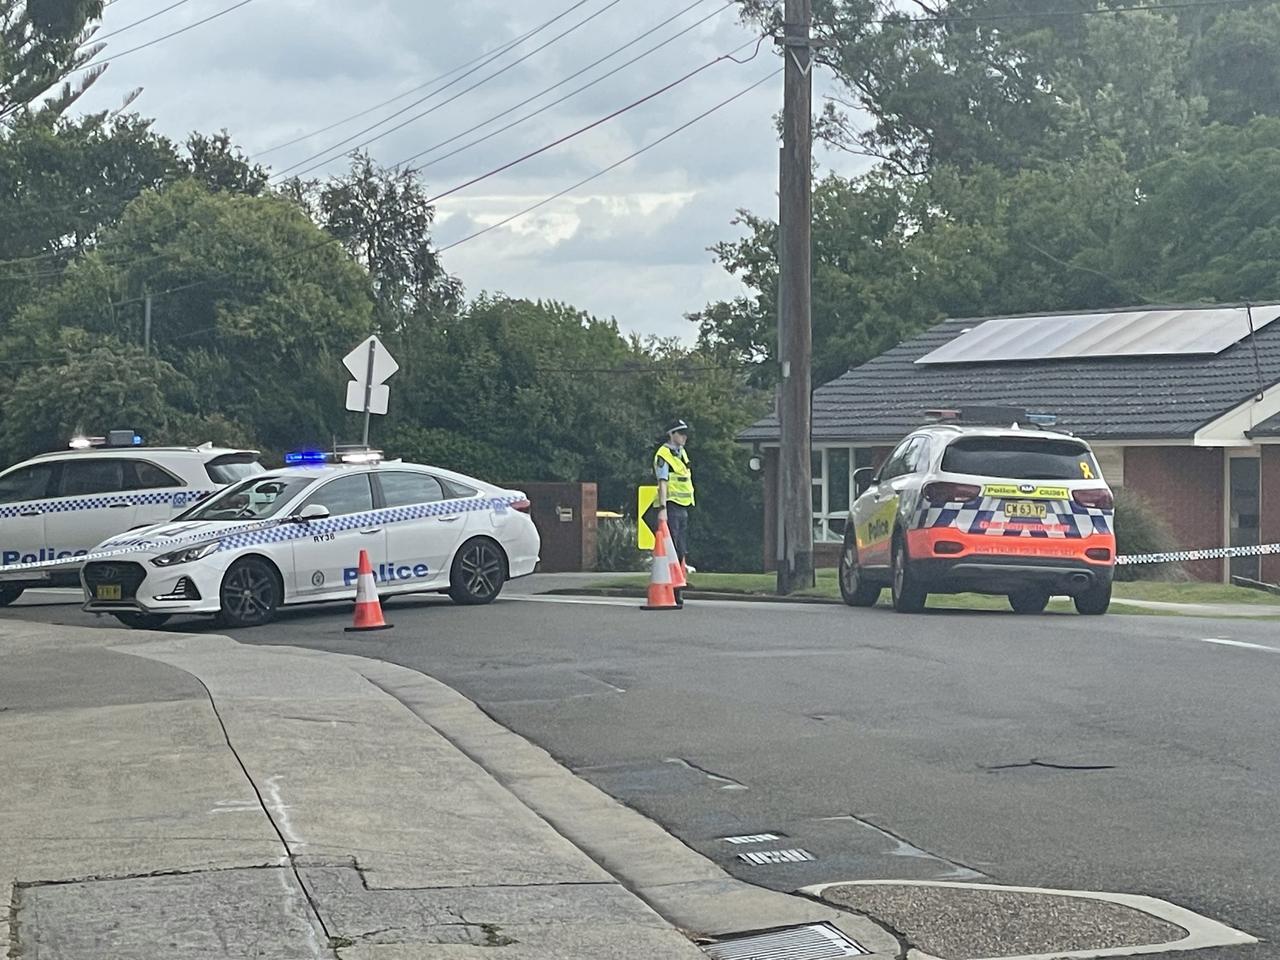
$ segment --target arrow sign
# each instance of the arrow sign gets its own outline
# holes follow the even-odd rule
[[[371,336],[343,358],[343,363],[355,379],[348,384],[346,409],[365,413],[364,446],[368,447],[369,416],[374,413],[382,415],[387,413],[389,401],[389,387],[383,383],[399,370],[398,364],[376,336]]]

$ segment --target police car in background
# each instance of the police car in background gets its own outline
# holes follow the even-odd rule
[[[380,594],[445,592],[458,604],[485,604],[497,598],[506,580],[534,572],[541,544],[524,494],[439,468],[382,459],[375,450],[330,454],[308,452],[286,455],[286,468],[251,477],[206,500],[171,523],[149,527],[103,543],[94,552],[130,551],[85,563],[81,574],[88,612],[111,613],[127,625],[155,629],[175,614],[211,614],[227,626],[244,627],[269,623],[282,605],[351,599],[355,596],[359,552],[368,551]]]
[[[85,554],[99,542],[129,529],[172,519],[203,498],[230,483],[264,471],[256,451],[221,448],[207,444],[197,447],[147,447],[133,430],[116,430],[101,438],[76,437],[67,450],[37,456],[0,472],[0,606],[11,604],[29,586],[80,582],[74,566],[55,573],[21,575],[6,580],[2,574],[6,566],[66,559]]]
[[[934,412],[944,422],[923,427],[904,438],[873,477],[868,469],[855,475],[860,494],[850,513],[838,572],[842,596],[851,606],[873,606],[885,586],[891,590],[894,608],[900,612],[922,611],[929,593],[974,592],[1007,596],[1015,613],[1042,613],[1053,595],[1070,595],[1079,614],[1102,615],[1110,605],[1116,551],[1113,496],[1087,443],[1067,434],[1020,426],[1051,426],[1056,417],[999,406]]]

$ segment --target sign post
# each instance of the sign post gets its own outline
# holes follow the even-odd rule
[[[399,368],[398,364],[382,344],[376,335],[370,337],[344,357],[343,364],[355,379],[348,384],[346,406],[349,411],[364,412],[363,446],[367,448],[369,443],[370,415],[374,413],[381,415],[387,414],[389,402],[389,388],[385,383]]]

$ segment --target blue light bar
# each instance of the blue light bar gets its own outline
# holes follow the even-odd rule
[[[323,451],[306,450],[300,451],[287,452],[284,457],[285,464],[290,466],[328,463],[328,455]]]

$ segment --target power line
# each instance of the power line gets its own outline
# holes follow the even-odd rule
[[[756,49],[752,56],[740,61],[735,55],[735,51],[718,56],[648,94],[546,144],[425,200],[425,204],[431,204],[499,174],[544,153],[664,94],[710,68],[727,60],[737,63],[746,63],[757,57],[765,36],[760,36],[755,42]],[[331,243],[340,243],[337,237],[327,236],[325,238],[291,253],[273,258],[266,262],[278,263],[297,258]],[[212,282],[214,278],[210,277],[150,293],[153,298],[186,290]],[[117,266],[129,266],[163,257],[165,253],[113,264]],[[115,303],[116,307],[144,301],[144,297],[139,296]]]
[[[425,202],[430,204],[514,167],[554,148],[666,93],[700,73],[726,60],[742,63],[750,62],[758,53],[764,37],[757,39],[755,53],[745,60],[739,61],[730,53],[720,55],[658,89],[594,121],[498,167],[430,198]]]
[[[451,103],[495,78],[507,72],[585,25],[618,4],[623,0],[611,0],[603,7],[513,62],[441,102],[350,148],[354,150],[363,148]],[[353,141],[427,100],[429,96],[417,100],[380,121],[335,144],[280,171],[275,177],[280,178],[297,168],[314,160],[319,160],[294,175],[302,176],[329,163],[339,155],[324,157],[331,152],[345,147]]]
[[[556,193],[499,221],[447,245],[438,248],[436,252],[440,254],[486,234],[528,214],[609,173],[628,162],[653,149],[709,116],[744,96],[780,74],[780,69],[774,71],[735,94],[721,101],[702,113],[612,164]]]
[[[87,43],[93,43],[107,40],[124,32],[158,17],[178,7],[190,2],[190,0],[175,0],[177,1],[154,13],[125,25],[108,33],[92,37]]]
[[[589,1],[578,0],[560,14],[495,49],[484,53],[434,78],[372,106],[319,129],[261,151],[255,155],[255,159],[296,144],[336,128],[391,104],[472,66],[483,67]],[[428,94],[428,98],[442,92],[447,86]]]
[[[228,14],[248,4],[254,0],[240,0],[233,5],[184,27],[119,53],[113,54],[99,55],[97,59],[88,61],[76,69],[82,69],[95,66],[101,63],[114,61],[172,38],[201,26]]]
[[[613,69],[532,112],[419,167],[420,170],[454,156],[490,139],[566,101],[581,92],[600,83],[683,36],[737,4],[735,0],[730,0],[726,4]],[[696,1],[639,36],[565,78],[501,112],[448,139],[439,142],[395,164],[400,167],[472,133],[509,114],[607,60],[672,22],[705,0]]]

